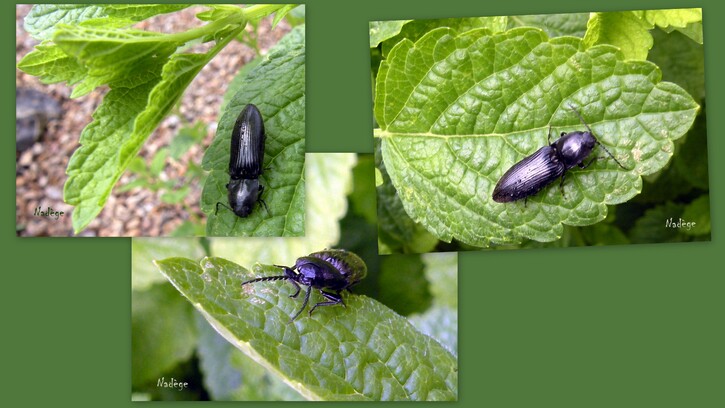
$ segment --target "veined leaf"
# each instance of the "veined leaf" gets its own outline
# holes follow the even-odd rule
[[[131,161],[137,154],[150,134],[179,99],[188,85],[198,73],[244,26],[225,26],[219,40],[211,50],[204,54],[174,54],[165,65],[148,65],[149,69],[162,70],[157,81],[141,81],[131,88],[122,87],[114,88],[106,95],[103,102],[93,115],[94,121],[84,129],[80,139],[82,145],[72,156],[67,169],[68,179],[64,187],[65,202],[75,206],[72,217],[72,223],[76,234],[96,217],[103,207],[113,187]],[[152,72],[145,72],[145,76],[152,76]],[[97,49],[98,53],[103,53],[103,49]]]
[[[562,14],[523,15],[517,16],[510,16],[508,19],[509,28],[520,27],[526,26],[540,28],[546,32],[550,37],[569,36],[583,37],[586,31],[589,18],[589,13],[566,13]]]
[[[137,22],[159,14],[169,13],[181,10],[191,5],[185,4],[117,4],[96,5],[78,4],[35,4],[24,21],[24,29],[35,38],[41,40],[51,39],[59,24],[78,24],[90,20],[104,19],[106,27],[116,26],[115,21],[123,21],[124,26],[130,23]]]
[[[702,14],[702,9],[669,9],[667,10],[653,10],[593,13],[587,24],[587,31],[583,40],[584,44],[589,47],[599,44],[607,44],[619,47],[624,54],[625,59],[634,59],[645,60],[653,44],[653,38],[649,31],[656,26],[668,32],[677,29],[702,45],[702,32],[701,28]]]
[[[369,23],[369,43],[371,48],[377,47],[379,43],[380,43],[399,34],[404,25],[412,20],[397,20],[395,21],[373,21]]]
[[[202,210],[208,213],[207,234],[213,236],[304,236],[304,210],[305,189],[303,173],[305,142],[305,56],[304,37],[298,34],[304,32],[304,26],[297,26],[291,36],[299,41],[280,41],[281,45],[272,49],[266,59],[247,73],[247,77],[240,89],[226,106],[217,129],[217,135],[205,155],[202,163],[203,169],[212,171],[205,183],[202,195]],[[266,140],[264,167],[268,168],[260,178],[260,183],[265,188],[261,198],[267,203],[268,212],[259,204],[247,218],[240,218],[227,209],[216,214],[216,202],[228,205],[227,190],[230,147],[232,131],[239,112],[249,103],[255,104],[260,110],[264,121]]]
[[[303,315],[288,325],[289,320],[301,305],[300,299],[289,298],[292,288],[279,282],[265,282],[241,288],[241,282],[255,276],[279,274],[279,267],[256,265],[253,276],[245,269],[221,258],[205,258],[200,263],[182,258],[170,258],[156,263],[161,271],[227,341],[280,377],[308,399],[325,400],[455,400],[457,396],[457,358],[431,338],[417,331],[407,320],[376,301],[361,295],[344,296],[346,307],[329,307],[316,310],[312,316]]]
[[[493,35],[482,29],[459,34],[447,28],[433,30],[416,42],[400,41],[381,65],[376,82],[375,115],[380,128],[375,134],[382,139],[382,155],[386,168],[408,214],[440,239],[449,242],[454,238],[473,246],[521,242],[522,237],[551,242],[561,236],[564,224],[578,226],[593,224],[605,218],[608,205],[625,202],[641,191],[641,176],[659,171],[672,155],[674,140],[682,136],[691,127],[699,107],[687,93],[675,84],[661,81],[661,73],[654,64],[644,61],[625,61],[621,52],[612,46],[597,46],[585,49],[579,39],[572,37],[549,38],[539,29],[520,28]],[[491,195],[496,183],[508,168],[548,143],[547,137],[551,125],[552,134],[584,129],[570,105],[577,108],[600,141],[628,170],[621,169],[611,160],[600,160],[584,170],[574,169],[567,174],[563,195],[558,188],[549,188],[523,202],[501,204],[493,202]]]

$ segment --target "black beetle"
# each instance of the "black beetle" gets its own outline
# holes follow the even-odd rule
[[[293,267],[274,265],[284,270],[285,274],[273,276],[257,278],[242,282],[241,286],[257,282],[279,280],[289,280],[295,287],[297,291],[289,297],[296,298],[300,292],[300,284],[308,287],[301,309],[289,321],[294,321],[306,307],[313,287],[319,290],[320,294],[325,297],[327,301],[317,303],[309,311],[309,316],[319,306],[324,306],[340,304],[345,307],[341,293],[344,289],[351,293],[350,288],[367,276],[367,267],[363,260],[354,253],[340,249],[327,249],[298,258]]]
[[[627,170],[597,139],[578,111],[572,105],[568,106],[576,113],[582,123],[587,128],[587,132],[576,131],[570,133],[562,132],[561,137],[549,145],[542,147],[534,153],[515,164],[501,177],[494,189],[492,196],[493,200],[500,203],[511,202],[526,198],[535,194],[561,176],[560,188],[563,188],[566,171],[575,166],[586,169],[596,158],[590,160],[587,164],[583,164],[584,159],[589,156],[596,144],[602,147],[607,154],[621,167]],[[551,134],[551,126],[549,126],[549,142]]]
[[[228,172],[230,180],[226,187],[228,191],[228,198],[231,208],[217,201],[215,215],[218,211],[219,205],[226,207],[242,218],[247,217],[251,212],[255,203],[259,200],[267,208],[266,203],[260,198],[265,187],[260,185],[258,178],[263,172],[264,151],[266,138],[262,116],[257,107],[249,103],[240,113],[235,123],[231,140],[230,159]]]

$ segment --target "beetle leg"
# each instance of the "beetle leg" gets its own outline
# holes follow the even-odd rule
[[[595,161],[599,159],[603,159],[603,157],[594,157],[587,163],[585,164],[581,163],[580,162],[578,166],[583,169],[587,168],[588,167]]]
[[[565,194],[563,186],[564,184],[566,172],[564,172],[561,177],[560,185],[560,189],[562,196],[566,197],[565,196]]]
[[[548,135],[547,133],[547,138],[548,144],[551,144],[551,139],[550,141],[551,133],[551,123],[549,126]]]
[[[296,289],[296,292],[293,294],[288,296],[291,298],[295,298],[298,296],[301,289],[299,285],[296,281],[287,279],[289,280],[288,281],[294,285]]]
[[[308,286],[306,294],[302,306],[294,316],[290,319],[289,323],[290,323],[296,319],[301,313],[304,310],[308,303],[311,292],[311,286]]]
[[[310,317],[312,313],[318,306],[329,306],[338,304],[342,304],[343,308],[345,305],[339,291],[337,294],[326,292],[319,288],[320,295],[321,294],[330,301],[316,303],[310,310],[309,313]]]

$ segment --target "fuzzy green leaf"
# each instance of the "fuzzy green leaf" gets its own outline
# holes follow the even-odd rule
[[[431,31],[415,43],[402,40],[380,67],[376,85],[375,116],[380,127],[375,134],[382,139],[382,156],[387,170],[408,214],[440,239],[449,242],[454,238],[473,246],[521,242],[522,237],[551,242],[561,236],[564,224],[580,226],[596,223],[606,217],[608,205],[625,202],[641,191],[641,176],[657,172],[666,164],[673,152],[673,142],[691,127],[699,107],[686,92],[674,84],[660,81],[660,72],[654,64],[644,61],[627,61],[614,46],[597,46],[584,50],[579,39],[572,37],[549,38],[539,29],[520,28],[493,35],[482,29],[459,34],[445,27]],[[629,170],[620,169],[612,160],[599,160],[584,170],[576,169],[568,173],[563,194],[556,188],[548,188],[524,202],[499,204],[490,199],[494,186],[508,168],[546,144],[550,125],[553,133],[583,130],[583,126],[568,105],[576,106],[601,143]]]
[[[654,45],[648,57],[650,61],[658,65],[662,71],[663,80],[673,82],[684,88],[697,102],[705,98],[704,51],[704,46],[692,41],[679,32],[675,31],[668,34],[660,30],[654,30],[653,35],[655,40]]]
[[[163,277],[153,265],[154,260],[162,259],[174,256],[182,253],[193,259],[201,259],[205,254],[203,249],[196,238],[180,238],[172,239],[150,238],[134,238],[132,241],[132,289],[138,291],[146,290],[154,284],[165,281]]]
[[[156,58],[156,54],[144,53],[139,46],[150,43],[162,56],[174,42],[161,39],[154,35],[119,35],[116,40],[100,31],[89,31],[86,40],[91,42],[84,47],[81,39],[84,31],[74,30],[55,34],[68,47],[66,52],[72,52],[103,72],[103,63],[118,64],[119,60],[103,57],[110,52],[94,42],[102,44],[118,43],[111,52],[118,57],[134,50],[143,53],[147,57],[134,60],[146,66],[143,76],[138,78],[121,78],[111,85],[111,90],[105,97],[103,102],[93,115],[94,120],[83,131],[80,139],[81,147],[73,154],[66,171],[69,177],[64,187],[65,202],[75,206],[72,216],[72,223],[76,233],[85,228],[101,211],[113,187],[149,136],[180,98],[186,88],[200,71],[244,26],[224,26],[218,33],[220,40],[206,54],[174,54],[165,65],[145,63]]]
[[[240,264],[249,265],[255,262],[274,264],[292,264],[300,254],[308,254],[337,244],[340,238],[339,220],[347,213],[347,194],[351,188],[352,172],[356,157],[349,153],[315,153],[306,155],[305,166],[305,187],[307,191],[305,203],[301,207],[305,209],[305,237],[285,238],[258,237],[245,239],[242,246],[239,241],[222,238],[209,238],[211,254],[229,259]]]
[[[586,31],[589,18],[589,13],[567,13],[563,14],[524,15],[509,17],[509,28],[522,27],[526,26],[539,28],[545,31],[550,37],[569,36],[583,37]]]
[[[207,234],[211,236],[304,236],[304,213],[305,187],[303,174],[305,143],[305,49],[303,37],[301,42],[284,42],[273,49],[264,61],[249,71],[243,85],[225,108],[217,129],[217,135],[204,156],[202,167],[211,172],[205,183],[202,195],[202,210],[208,214]],[[226,208],[215,214],[217,201],[228,205],[227,191],[230,142],[234,124],[240,111],[249,103],[255,104],[259,109],[264,120],[266,139],[264,167],[269,168],[260,178],[260,183],[265,188],[261,198],[266,202],[268,212],[260,204],[247,218],[240,218]],[[298,26],[294,31],[304,33],[304,26]]]
[[[203,374],[205,388],[209,393],[212,400],[254,401],[258,400],[269,401],[299,401],[304,400],[297,392],[286,384],[278,377],[272,374],[246,355],[241,352],[222,337],[213,328],[199,313],[195,314],[199,339],[197,350],[200,363],[200,369]]]
[[[372,48],[376,47],[382,42],[399,34],[404,25],[412,20],[397,20],[395,21],[373,21],[369,23],[369,41],[371,49]]]
[[[103,25],[107,28],[112,26],[118,27],[118,20],[123,27],[159,14],[169,13],[181,10],[190,6],[183,4],[124,4],[110,5],[56,4],[41,4],[34,5],[24,22],[24,29],[35,38],[41,40],[51,39],[59,24],[77,24],[92,20],[103,20]]]
[[[645,60],[653,44],[653,40],[649,31],[653,25],[637,16],[634,12],[628,11],[621,12],[608,12],[594,13],[588,22],[586,34],[583,39],[583,44],[588,48],[601,44],[607,44],[619,47],[625,59],[640,60]]]
[[[460,33],[475,29],[487,29],[491,32],[500,32],[505,30],[508,22],[508,17],[504,16],[496,16],[492,17],[456,18],[424,20],[414,20],[404,25],[398,35],[386,40],[383,44],[383,55],[388,55],[389,51],[399,42],[404,39],[415,42],[431,30],[440,27],[447,27]]]
[[[430,233],[420,224],[412,220],[405,211],[404,206],[394,187],[386,170],[380,149],[380,142],[376,140],[376,146],[375,157],[377,169],[376,175],[381,183],[376,187],[377,199],[379,254],[402,253],[423,253],[430,252],[439,240]]]
[[[69,86],[75,84],[87,77],[87,69],[75,58],[68,55],[59,47],[49,41],[46,41],[36,46],[34,50],[26,55],[18,64],[18,68],[27,73],[39,77],[43,83],[54,83],[66,81]]]
[[[219,258],[205,258],[199,263],[183,258],[172,258],[157,262],[159,269],[227,341],[280,377],[308,399],[321,400],[450,400],[457,399],[457,362],[454,356],[433,339],[417,331],[408,321],[376,301],[361,295],[344,295],[346,307],[329,307],[318,310],[311,316],[302,315],[292,323],[287,323],[301,305],[301,300],[290,298],[293,288],[282,282],[262,282],[241,288],[241,282],[252,277],[279,274],[279,267],[256,265],[253,275],[240,266]],[[316,292],[310,302],[317,302]]]

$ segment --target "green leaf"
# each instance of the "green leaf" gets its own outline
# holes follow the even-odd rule
[[[185,4],[129,4],[107,5],[59,4],[35,4],[24,21],[24,29],[35,38],[41,40],[50,39],[60,24],[77,24],[92,20],[103,21],[103,25],[108,28],[112,26],[117,27],[116,20],[123,21],[123,27],[159,14],[169,13],[181,10],[191,5]]]
[[[570,36],[583,37],[586,31],[589,18],[589,13],[567,13],[563,14],[524,15],[514,16],[510,16],[508,20],[508,28],[523,27],[527,26],[539,28],[545,31],[549,37]]]
[[[632,11],[632,13],[653,26],[656,26],[666,30],[678,28],[684,28],[689,24],[702,22],[702,8],[692,8],[686,9],[681,9],[648,10],[636,11]]]
[[[315,153],[306,155],[305,175],[307,195],[304,205],[300,204],[306,211],[304,220],[305,224],[305,237],[285,238],[246,238],[240,246],[240,241],[221,238],[209,238],[212,255],[226,258],[243,265],[250,265],[255,262],[262,262],[271,264],[290,265],[302,254],[307,254],[334,246],[340,239],[339,220],[347,213],[347,195],[352,185],[352,171],[356,158],[355,154],[347,153]]]
[[[187,360],[192,356],[196,342],[196,333],[192,318],[193,308],[175,293],[174,289],[166,283],[152,285],[144,291],[132,290],[132,371],[132,386],[138,387],[150,382],[155,381],[178,364]]]
[[[632,243],[652,243],[679,242],[683,242],[683,235],[680,230],[676,225],[682,216],[685,206],[681,204],[676,204],[671,202],[667,202],[645,211],[642,217],[638,218],[629,233],[630,238]]]
[[[254,276],[280,274],[278,268],[271,266],[257,266],[253,275],[240,266],[219,258],[205,258],[200,264],[182,257],[156,262],[160,270],[172,283],[230,343],[280,377],[308,399],[321,400],[455,400],[457,396],[457,358],[429,337],[418,332],[408,321],[372,299],[359,295],[344,295],[346,307],[330,307],[319,310],[311,316],[302,316],[292,323],[287,323],[300,306],[300,299],[289,298],[292,288],[279,282],[261,282],[241,289],[241,282]]]
[[[87,77],[87,69],[75,58],[68,55],[59,47],[49,41],[45,41],[36,46],[34,50],[26,55],[18,64],[18,68],[27,73],[39,77],[43,83],[54,83],[66,81],[69,86],[77,83]]]
[[[425,227],[411,219],[406,212],[403,204],[385,168],[380,149],[380,143],[377,139],[375,155],[377,170],[376,175],[382,183],[376,187],[377,197],[378,234],[380,243],[379,254],[400,253],[424,253],[432,251],[438,241]]]
[[[602,44],[607,44],[619,47],[625,59],[640,60],[645,60],[653,44],[653,40],[649,31],[654,25],[638,17],[635,12],[625,11],[621,12],[606,12],[594,13],[587,23],[587,31],[583,39],[583,45],[587,48]]]
[[[162,173],[164,169],[166,164],[166,160],[168,159],[169,155],[169,149],[166,147],[159,149],[152,159],[149,168],[151,175],[158,177]]]
[[[673,165],[681,177],[695,187],[704,190],[709,190],[709,171],[708,160],[707,137],[707,126],[706,115],[703,108],[702,113],[697,117],[694,125],[688,133],[685,143],[679,147],[679,153],[675,160],[673,160]]]
[[[197,350],[200,363],[200,369],[203,374],[205,388],[209,393],[212,400],[225,400],[248,401],[262,400],[267,401],[299,401],[304,400],[296,391],[233,346],[217,333],[213,328],[199,313],[195,314],[199,339]]]
[[[153,261],[163,259],[181,254],[183,254],[197,260],[201,259],[205,254],[204,250],[199,243],[198,239],[194,238],[179,238],[173,239],[151,238],[132,238],[132,289],[135,291],[142,291],[148,289],[154,284],[161,282],[165,282],[163,275],[159,274],[157,268],[154,266]]]
[[[710,198],[708,194],[704,194],[693,201],[684,209],[682,216],[686,223],[690,223],[691,228],[686,227],[682,229],[683,234],[690,235],[708,235],[708,240],[711,231],[710,210]]]
[[[433,338],[446,348],[452,353],[457,356],[457,338],[458,318],[456,309],[442,305],[438,305],[431,308],[420,314],[412,315],[410,321],[418,330]]]
[[[46,40],[51,38],[58,24],[69,24],[78,23],[90,19],[98,18],[107,16],[104,5],[63,4],[58,5],[52,4],[36,4],[31,10],[24,20],[24,29],[34,38],[40,40]]]
[[[198,143],[202,142],[206,134],[206,125],[202,122],[197,122],[194,124],[180,128],[178,132],[169,145],[169,154],[171,158],[178,160],[193,146]]]
[[[275,13],[274,18],[272,24],[272,28],[275,28],[281,20],[285,18],[285,17],[290,11],[299,6],[296,4],[286,4],[281,8],[277,11]]]
[[[305,140],[305,46],[296,43],[284,42],[272,49],[265,60],[249,72],[244,85],[226,107],[217,129],[217,135],[204,156],[202,167],[211,171],[204,185],[201,207],[208,214],[207,235],[215,236],[302,236],[304,232],[304,204],[305,188],[303,175]],[[246,218],[240,218],[227,209],[215,214],[217,201],[228,205],[227,191],[230,141],[233,127],[239,113],[245,105],[251,103],[256,104],[264,119],[266,142],[264,166],[269,168],[260,178],[260,182],[265,188],[262,198],[267,203],[268,213],[263,207],[257,208]],[[304,26],[299,26],[295,29],[304,32]]]
[[[160,66],[164,64],[169,56],[183,43],[169,35],[137,30],[123,30],[60,25],[54,35],[52,40],[68,55],[80,61],[87,70],[87,74],[82,83],[76,86],[71,97],[80,97],[92,91],[100,85],[108,84],[113,88],[134,88],[150,82],[157,81]],[[149,71],[154,74],[148,76]]]
[[[394,37],[399,34],[404,25],[412,20],[398,20],[396,21],[371,21],[369,24],[369,40],[370,48],[376,48],[381,42]]]
[[[418,312],[422,312],[430,307],[432,299],[424,273],[424,265],[419,255],[400,255],[383,257],[380,263],[380,273],[378,279],[379,293],[377,297],[381,302],[392,308],[398,313],[405,316]]]
[[[653,35],[655,42],[648,59],[659,66],[662,71],[663,80],[673,82],[684,88],[697,102],[705,99],[704,54],[704,47],[692,41],[679,32],[666,33],[660,30],[654,30]]]
[[[430,285],[429,288],[432,295],[434,304],[448,307],[457,312],[458,304],[458,253],[428,253],[422,255],[422,259],[426,267],[425,272],[426,277]]]
[[[172,191],[167,191],[162,194],[160,199],[163,203],[172,204],[177,204],[181,202],[189,195],[190,191],[190,186],[183,186],[183,187],[176,189]]]
[[[357,165],[353,168],[354,188],[349,197],[353,210],[365,219],[368,223],[377,224],[377,211],[376,200],[372,199],[375,195],[375,188],[373,176],[375,163],[373,155],[368,154],[366,155],[359,155]]]
[[[202,68],[241,30],[243,26],[229,27],[224,23],[224,30],[218,32],[221,40],[205,54],[174,54],[164,66],[157,81],[148,82],[125,79],[120,83],[137,83],[134,87],[113,87],[93,116],[94,120],[84,129],[80,139],[81,147],[74,152],[67,169],[68,179],[64,187],[64,196],[67,203],[75,206],[72,216],[72,224],[76,233],[85,228],[101,211],[112,189],[130,162],[137,154],[150,134],[177,102],[186,88]],[[108,52],[94,45],[84,48],[76,37],[72,42],[65,34],[57,33],[77,48],[78,55],[93,59],[103,60],[103,54]],[[135,45],[126,45],[118,49],[139,50]],[[149,70],[161,70],[161,65],[148,65]],[[151,71],[146,71],[145,75],[151,77],[156,75]],[[97,55],[90,55],[94,49]],[[155,58],[150,53],[147,58]],[[102,44],[107,42],[99,39]]]
[[[641,176],[658,172],[672,156],[674,140],[682,136],[691,127],[699,107],[686,92],[674,84],[660,81],[660,72],[655,65],[645,61],[624,61],[622,53],[612,46],[597,46],[583,50],[580,40],[573,37],[549,39],[538,29],[520,28],[493,35],[482,29],[460,34],[444,27],[432,31],[416,42],[401,41],[381,66],[376,85],[375,114],[379,127],[375,136],[382,138],[382,157],[387,171],[408,214],[440,239],[449,242],[454,238],[473,246],[521,242],[522,237],[551,242],[561,236],[564,224],[576,226],[590,225],[606,218],[607,206],[627,201],[641,191]],[[491,195],[496,183],[508,168],[546,144],[550,125],[553,133],[582,130],[582,125],[570,106],[576,106],[601,143],[629,170],[623,170],[612,160],[600,160],[584,170],[575,169],[567,174],[563,195],[558,188],[548,188],[524,202],[500,204],[492,201]]]
[[[399,42],[404,39],[415,42],[430,31],[439,27],[447,27],[460,33],[475,29],[485,28],[492,32],[500,32],[505,30],[508,22],[508,17],[504,16],[497,16],[493,17],[457,18],[423,20],[414,20],[404,25],[398,35],[387,40],[383,44],[383,55],[387,56],[390,50]]]

